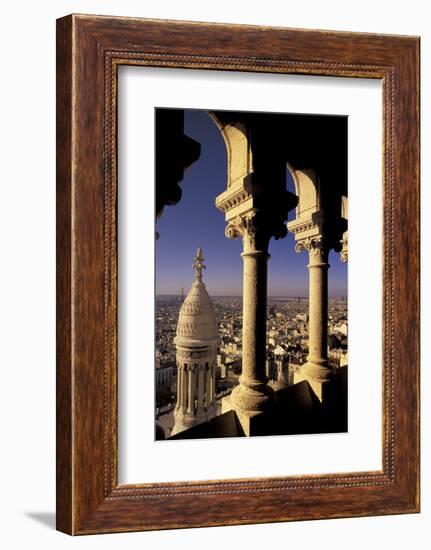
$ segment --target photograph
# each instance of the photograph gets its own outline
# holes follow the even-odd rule
[[[155,108],[155,353],[155,440],[168,440],[336,433],[348,431],[348,291],[347,270],[348,248],[348,116],[217,110]]]

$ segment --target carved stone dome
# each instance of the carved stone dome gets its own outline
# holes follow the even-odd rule
[[[204,269],[202,252],[199,247],[193,268],[194,266],[196,273],[196,278],[180,310],[176,333],[175,344],[181,345],[194,346],[208,345],[217,341],[218,331],[214,308],[204,284],[202,281],[202,269]]]

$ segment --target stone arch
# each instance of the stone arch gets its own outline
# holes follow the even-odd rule
[[[291,173],[295,188],[295,193],[297,197],[298,201],[295,211],[296,219],[309,220],[311,221],[314,213],[318,212],[321,208],[321,202],[320,191],[318,181],[314,170],[310,169],[294,169],[289,162],[286,162],[287,169]]]
[[[209,111],[208,114],[219,130],[223,138],[226,147],[227,155],[227,188],[240,185],[244,178],[253,171],[253,156],[250,144],[249,133],[245,125],[239,121],[231,121],[227,122],[223,121],[221,117],[214,112]]]

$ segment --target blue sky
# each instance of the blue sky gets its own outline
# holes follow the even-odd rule
[[[156,226],[160,236],[156,244],[156,294],[180,294],[182,288],[187,292],[193,280],[192,264],[198,246],[203,249],[207,268],[204,274],[204,280],[210,295],[242,295],[242,241],[226,239],[224,232],[226,225],[223,214],[215,206],[215,197],[226,189],[227,174],[225,145],[219,131],[206,112],[197,110],[187,110],[185,114],[185,133],[201,143],[201,156],[186,172],[181,185],[183,192],[182,200],[175,206],[166,206]],[[294,238],[289,233],[286,238],[278,241],[271,239],[269,247],[270,258],[268,268],[268,296],[308,296],[308,255],[305,251],[299,254],[294,251]],[[331,251],[329,259],[329,297],[347,296],[347,265],[341,262],[338,255]],[[294,214],[293,210],[289,215],[289,221]]]

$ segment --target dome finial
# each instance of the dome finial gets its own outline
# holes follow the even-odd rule
[[[202,280],[202,270],[207,268],[206,267],[203,263],[204,259],[202,248],[201,250],[200,246],[197,250],[195,259],[194,260],[193,267],[195,270],[195,274],[197,282]]]

